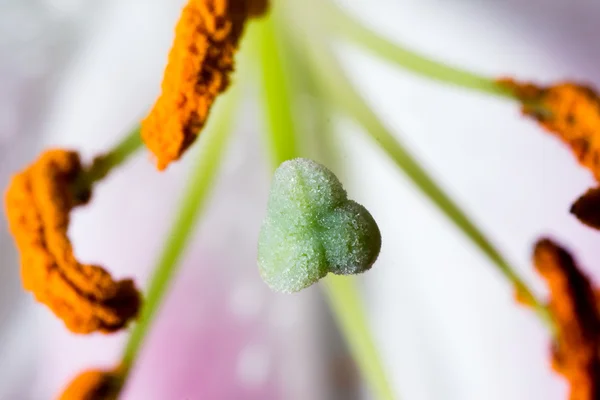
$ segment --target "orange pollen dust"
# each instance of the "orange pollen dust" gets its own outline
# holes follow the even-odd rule
[[[216,97],[228,87],[234,66],[234,56],[248,16],[267,11],[267,0],[189,0],[182,13],[175,31],[175,38],[164,74],[161,94],[147,117],[141,123],[141,135],[146,145],[156,158],[158,170],[163,170],[173,161],[177,160],[194,141],[205,124],[212,105]]]
[[[560,83],[549,87],[540,87],[530,83],[518,82],[510,78],[498,79],[499,84],[509,89],[522,102],[522,112],[535,120],[548,131],[554,134],[569,146],[581,165],[589,169],[593,174],[596,180],[600,182],[600,98],[594,89],[588,86],[569,82]]]
[[[80,374],[73,380],[69,384],[63,391],[58,400],[116,400],[120,390],[121,382],[119,374],[113,371],[93,370],[87,370]]]
[[[549,239],[542,239],[536,243],[533,258],[535,267],[539,274],[546,280],[550,294],[549,308],[554,318],[557,328],[557,338],[552,347],[553,358],[552,363],[553,369],[564,377],[570,384],[570,400],[598,400],[600,396],[600,321],[595,292],[587,276],[583,274],[570,254],[564,249]]]
[[[140,296],[131,279],[114,281],[109,273],[100,266],[81,264],[76,260],[72,246],[67,235],[70,220],[69,213],[73,208],[86,202],[90,198],[81,199],[74,195],[73,184],[83,170],[77,152],[56,149],[44,152],[32,165],[12,178],[5,198],[8,223],[20,254],[21,262],[21,272],[24,288],[32,292],[38,301],[48,306],[73,333],[113,332],[122,328],[137,315],[140,305]]]

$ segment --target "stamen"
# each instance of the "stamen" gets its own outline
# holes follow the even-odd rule
[[[593,88],[580,84],[566,82],[547,87],[540,87],[530,83],[523,83],[507,78],[497,81],[501,84],[512,90],[522,103],[522,112],[535,120],[548,131],[554,134],[569,146],[581,165],[589,169],[600,183],[600,98]]]
[[[71,189],[82,169],[77,152],[56,149],[44,152],[30,167],[13,177],[6,194],[6,212],[10,229],[21,256],[21,271],[24,288],[32,292],[38,301],[48,306],[73,333],[113,332],[122,328],[137,315],[140,304],[140,296],[131,279],[114,281],[109,273],[100,266],[79,263],[75,258],[72,246],[67,235],[70,219],[69,214],[72,209],[87,202],[90,196],[76,197]]]
[[[266,11],[266,0],[190,0],[184,9],[176,28],[175,40],[170,53],[162,84],[162,92],[150,113],[142,123],[142,137],[148,148],[156,157],[158,170],[163,170],[173,161],[179,159],[186,150],[194,141],[205,124],[212,105],[218,95],[227,89],[230,82],[230,75],[234,68],[234,58],[248,15]]]
[[[555,319],[558,331],[558,336],[552,347],[552,363],[553,369],[564,377],[570,384],[570,400],[595,400],[600,398],[600,358],[598,352],[600,344],[600,318],[596,302],[596,295],[589,279],[579,268],[569,252],[549,239],[542,239],[536,244],[533,257],[536,269],[545,279],[548,285],[550,293],[550,299],[549,306]]]
[[[96,370],[87,370],[80,374],[71,381],[60,396],[58,400],[116,400],[121,386],[121,380],[119,374],[114,371]]]
[[[577,200],[571,207],[570,212],[579,219],[579,221],[588,226],[600,230],[600,187],[595,188],[591,188]]]

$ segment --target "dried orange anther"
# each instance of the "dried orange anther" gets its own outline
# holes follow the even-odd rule
[[[576,264],[571,255],[557,244],[548,239],[542,239],[536,244],[533,257],[536,269],[544,278],[549,286],[550,298],[549,306],[558,329],[556,342],[552,346],[553,357],[552,366],[557,372],[567,379],[570,385],[570,400],[596,400],[600,398],[600,358],[599,354],[600,344],[600,320],[596,300],[596,295],[589,280]]]
[[[248,0],[190,0],[183,10],[176,28],[175,40],[170,53],[162,84],[162,92],[151,111],[142,124],[141,134],[146,145],[156,158],[158,169],[163,170],[173,161],[177,160],[195,140],[205,123],[215,98],[228,87],[234,64],[234,56],[249,12],[265,12],[258,7],[264,5],[264,1],[252,0],[250,10]]]
[[[120,377],[116,372],[99,370],[87,370],[80,374],[73,380],[69,384],[57,400],[116,400],[120,389],[121,383]]]
[[[24,288],[32,292],[37,300],[47,305],[66,325],[73,333],[110,332],[119,330],[137,315],[140,304],[140,296],[131,280],[114,281],[109,273],[101,267],[94,265],[80,264],[76,259],[67,235],[70,210],[86,201],[75,197],[71,186],[82,170],[78,153],[65,150],[51,150],[43,153],[35,163],[13,177],[6,194],[6,209],[9,226],[21,256],[21,271]]]
[[[248,0],[248,17],[258,17],[262,16],[266,14],[269,8],[270,4],[269,0]]]
[[[576,201],[571,207],[570,212],[582,223],[590,227],[600,230],[600,187],[590,189],[578,199]]]
[[[539,87],[529,83],[521,83],[508,78],[497,81],[502,85],[509,88],[522,101],[522,110],[524,114],[538,121],[541,126],[558,137],[569,146],[581,165],[589,169],[600,183],[600,98],[594,89],[588,86],[569,82],[561,83],[547,87]]]

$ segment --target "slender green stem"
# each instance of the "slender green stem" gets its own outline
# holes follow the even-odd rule
[[[284,71],[283,60],[280,55],[278,39],[281,38],[274,34],[275,28],[275,20],[270,16],[261,20],[257,27],[259,57],[261,61],[262,85],[263,90],[262,94],[265,105],[265,118],[267,126],[266,133],[268,135],[266,143],[270,148],[271,163],[275,168],[284,161],[296,157],[298,152],[293,114],[291,109],[292,103],[290,92],[290,83]]]
[[[440,63],[390,41],[366,27],[362,23],[338,6],[334,5],[330,0],[322,0],[323,10],[320,14],[324,25],[342,38],[346,39],[380,57],[402,68],[424,77],[438,81],[489,94],[505,97],[514,97],[510,90],[498,84],[492,79]]]
[[[393,390],[388,380],[388,376],[369,327],[370,325],[362,301],[362,297],[357,287],[355,277],[331,275],[325,279],[324,291],[328,298],[331,309],[356,363],[367,384],[377,399],[382,400],[389,400],[398,399]]]
[[[548,310],[533,294],[508,262],[461,209],[435,182],[404,147],[383,124],[351,84],[330,48],[320,40],[306,40],[305,47],[313,66],[313,72],[323,88],[323,92],[331,102],[362,126],[371,137],[394,162],[443,213],[497,266],[499,270],[515,287],[534,308],[539,317],[553,331],[554,327]]]
[[[268,144],[271,151],[273,166],[277,167],[283,161],[300,156],[296,147],[298,138],[293,116],[293,97],[288,89],[288,80],[281,58],[281,51],[277,40],[286,37],[277,26],[272,14],[263,21],[260,28],[261,63],[264,80],[264,106],[268,123]],[[348,344],[351,352],[368,385],[380,400],[390,400],[394,398],[370,331],[368,323],[358,290],[356,289],[353,277],[330,276],[324,288],[330,303],[331,308],[342,333]]]
[[[369,324],[364,307],[361,300],[361,295],[358,289],[355,278],[350,276],[337,276],[333,275],[327,277],[324,281],[326,293],[331,307],[338,323],[341,327],[350,348],[363,376],[374,392],[377,399],[393,400],[395,397],[387,378],[386,372],[381,361],[373,338],[368,328]]]
[[[123,164],[141,148],[142,142],[140,136],[140,128],[138,126],[133,129],[109,152],[96,158],[93,162],[78,178],[74,185],[75,192],[86,192],[97,182],[104,178],[115,168]]]
[[[232,88],[224,97],[218,100],[210,120],[206,129],[199,138],[197,160],[174,222],[168,235],[161,254],[149,284],[141,314],[130,336],[123,355],[122,364],[124,380],[135,361],[170,283],[180,264],[181,259],[192,236],[195,227],[207,201],[232,129],[233,117],[240,95],[237,88]]]

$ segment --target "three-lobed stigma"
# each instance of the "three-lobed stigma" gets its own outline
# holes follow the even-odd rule
[[[267,215],[263,222],[259,236],[258,255],[258,262],[260,273],[263,279],[272,289],[282,292],[296,292],[315,283],[329,273],[344,275],[361,273],[371,268],[378,256],[381,246],[381,237],[379,229],[371,214],[362,206],[349,199],[339,180],[332,172],[323,166],[309,159],[298,158],[282,163],[274,173],[268,205]]]

